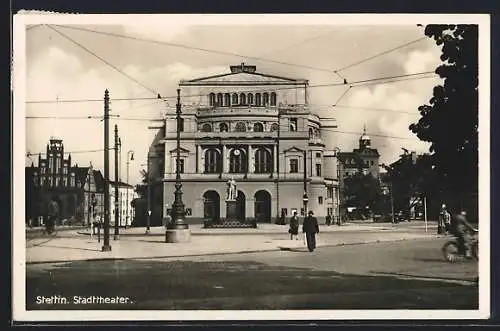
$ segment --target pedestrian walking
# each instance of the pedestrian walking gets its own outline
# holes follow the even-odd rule
[[[288,232],[290,233],[290,237],[292,241],[293,240],[295,235],[296,240],[298,240],[299,221],[296,210],[294,211],[292,216],[290,220],[290,224]]]
[[[329,213],[326,217],[326,225],[329,226],[331,225],[332,219],[332,217]]]
[[[451,220],[451,214],[447,211],[446,204],[442,204],[438,219],[438,234],[445,234],[450,232]]]
[[[305,235],[307,243],[308,250],[311,252],[316,248],[316,236],[319,232],[319,227],[317,219],[312,215],[314,215],[313,211],[309,211],[308,216],[304,219],[303,226],[303,232]]]

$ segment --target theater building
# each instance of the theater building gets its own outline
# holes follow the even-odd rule
[[[238,212],[240,219],[255,219],[259,222],[273,222],[283,211],[289,218],[295,209],[300,215],[304,213],[303,196],[307,195],[307,210],[313,210],[321,221],[333,207],[327,201],[334,201],[327,188],[332,186],[331,177],[336,177],[335,173],[325,174],[325,168],[334,169],[324,162],[336,163],[335,159],[323,157],[327,148],[321,137],[321,120],[308,105],[308,81],[272,75],[258,72],[256,66],[242,64],[230,67],[230,72],[208,77],[180,81],[182,111],[180,153],[180,169],[182,181],[182,189],[187,221],[224,218],[226,211],[226,193],[227,183],[232,177],[236,181]],[[156,184],[163,186],[163,216],[167,213],[174,199],[176,160],[176,114],[170,111],[165,117],[150,149],[150,170]]]

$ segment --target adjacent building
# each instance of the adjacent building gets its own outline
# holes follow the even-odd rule
[[[138,197],[136,192],[134,186],[123,182],[118,182],[110,181],[110,187],[109,185],[110,195],[110,224],[115,225],[115,216],[116,212],[115,205],[115,187],[118,187],[118,223],[120,227],[127,227],[132,225],[132,222],[135,216],[135,209],[131,207],[131,202]]]
[[[244,220],[254,218],[261,222],[271,222],[283,212],[289,217],[294,210],[303,215],[306,209],[313,210],[320,219],[335,211],[335,173],[325,173],[325,169],[335,169],[330,163],[335,162],[335,158],[325,158],[326,147],[321,134],[322,124],[320,119],[308,104],[308,80],[284,77],[258,72],[256,66],[242,64],[230,67],[230,72],[212,76],[180,81],[179,85],[182,101],[182,119],[178,127],[181,132],[179,169],[181,173],[183,197],[187,220],[216,219],[225,217],[226,186],[229,179],[234,178],[237,184],[237,201],[239,217]],[[177,125],[175,113],[166,115],[149,152],[148,161],[153,187],[163,186],[163,206],[162,215],[166,215],[174,199],[176,163],[176,139]]]
[[[26,218],[36,220],[45,215],[48,202],[53,198],[58,202],[61,219],[72,220],[87,224],[91,221],[93,214],[103,214],[104,180],[100,171],[96,171],[91,167],[81,167],[71,164],[71,154],[66,159],[62,139],[52,137],[46,147],[46,157],[38,156],[38,167],[33,164],[25,169],[26,207]]]

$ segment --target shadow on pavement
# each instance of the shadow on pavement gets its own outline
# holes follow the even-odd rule
[[[100,252],[102,250],[98,249],[82,248],[67,246],[49,245],[45,245],[42,247],[54,248],[67,249],[76,250],[93,251],[98,251]]]
[[[415,279],[430,280],[449,282],[476,282],[478,279],[478,277],[463,278],[449,277],[430,276],[426,276],[408,273],[383,272],[380,272],[374,271],[373,274],[380,275],[390,276],[401,277],[407,277]]]
[[[403,279],[398,275],[359,275],[292,267],[270,265],[251,261],[154,261],[120,260],[116,261],[75,261],[48,268],[27,267],[26,300],[28,310],[68,310],[97,309],[146,310],[159,309],[172,310],[215,309],[361,309],[478,309],[478,287],[474,285],[458,285],[436,280]],[[129,304],[72,304],[73,296],[127,297],[131,300]],[[36,304],[37,298],[57,295],[68,299],[67,304]]]

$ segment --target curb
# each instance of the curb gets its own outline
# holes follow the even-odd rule
[[[59,260],[47,260],[41,261],[25,262],[26,265],[30,265],[54,263],[84,262],[95,261],[113,261],[136,260],[161,259],[172,258],[200,257],[205,256],[235,255],[238,254],[247,254],[264,252],[285,251],[299,251],[302,247],[279,247],[271,248],[251,250],[245,250],[230,252],[220,252],[212,253],[194,254],[167,256],[157,256],[135,257],[125,257],[93,258],[74,260],[67,260],[63,261]],[[425,240],[436,239],[436,237],[424,238],[407,238],[388,240],[382,240],[364,241],[348,243],[342,243],[322,245],[316,248],[333,247],[346,246],[370,244],[388,242],[397,242],[415,240]]]

